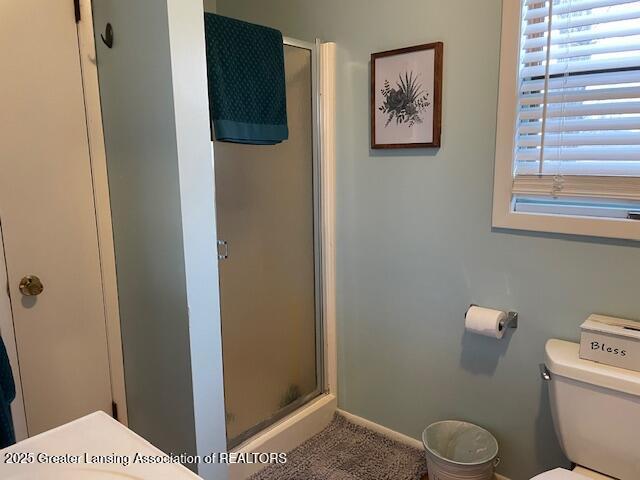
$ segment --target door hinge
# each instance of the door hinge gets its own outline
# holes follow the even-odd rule
[[[81,19],[80,0],[73,0],[74,4],[74,8],[75,20],[76,23],[79,23]]]
[[[118,420],[118,407],[116,402],[112,402],[112,417],[117,420]]]

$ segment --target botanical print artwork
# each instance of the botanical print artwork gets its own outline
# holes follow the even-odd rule
[[[371,54],[371,148],[415,148],[436,147],[440,146],[442,73],[443,44],[439,42],[421,45]]]
[[[419,74],[416,74],[412,71],[406,71],[399,75],[394,88],[392,88],[389,80],[384,79],[384,86],[381,90],[384,100],[383,105],[379,106],[379,110],[388,115],[385,125],[386,128],[395,118],[395,124],[405,124],[410,128],[416,123],[420,124],[424,122],[421,115],[427,108],[431,104],[428,99],[429,93],[425,91],[422,84],[418,80]]]

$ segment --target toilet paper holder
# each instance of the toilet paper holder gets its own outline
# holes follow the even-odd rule
[[[512,328],[514,329],[518,327],[518,312],[512,311],[506,311],[506,320],[501,320],[499,324],[499,330],[502,331],[508,328]],[[476,304],[470,304],[469,308],[479,305]],[[465,319],[467,313],[465,311]]]

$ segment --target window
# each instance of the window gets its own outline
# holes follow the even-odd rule
[[[496,145],[493,224],[498,227],[636,239],[640,240],[640,0],[503,0],[503,11],[500,83]]]

